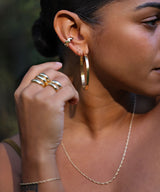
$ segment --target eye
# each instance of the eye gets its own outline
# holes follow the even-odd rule
[[[154,29],[158,26],[160,19],[158,16],[153,16],[149,18],[143,20],[142,23],[146,25],[144,26],[150,27],[148,28]]]

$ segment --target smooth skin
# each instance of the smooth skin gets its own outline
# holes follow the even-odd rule
[[[64,42],[69,37],[74,37],[73,41],[69,44],[69,48],[77,55],[88,54],[90,62],[90,83],[88,91],[80,90],[78,94],[67,76],[58,71],[61,67],[61,63],[47,63],[32,67],[28,72],[15,93],[15,97],[21,137],[22,159],[22,177],[24,182],[39,180],[55,177],[61,177],[61,181],[52,182],[39,185],[39,192],[45,191],[46,192],[86,192],[90,191],[95,192],[136,192],[154,192],[158,192],[160,188],[160,152],[159,148],[160,144],[160,137],[159,121],[160,107],[157,99],[160,94],[160,24],[159,26],[160,9],[150,4],[145,4],[151,2],[155,5],[160,5],[160,0],[124,0],[120,1],[116,1],[100,9],[96,14],[101,17],[99,25],[92,26],[80,20],[76,14],[63,10],[57,13],[54,22],[54,27],[61,41]],[[89,176],[101,182],[111,179],[118,167],[122,157],[123,152],[131,118],[130,107],[133,111],[133,100],[130,96],[130,92],[147,96],[147,103],[157,101],[154,107],[150,107],[147,111],[139,113],[138,108],[143,102],[137,99],[137,109],[133,124],[131,136],[126,158],[120,173],[114,182],[106,186],[102,186],[96,185],[88,181],[73,168],[65,156],[60,143],[62,139],[74,163]],[[40,72],[46,73],[50,78],[61,82],[63,88],[56,92],[48,85],[45,89],[39,85],[29,82]],[[1,151],[0,169],[5,166],[9,169],[7,174],[12,175],[9,162],[5,151],[3,145],[0,145]],[[6,192],[13,191],[13,180],[6,178],[0,180],[1,189]],[[69,105],[76,106],[76,113],[71,119],[69,116]],[[6,187],[10,187],[9,191]]]

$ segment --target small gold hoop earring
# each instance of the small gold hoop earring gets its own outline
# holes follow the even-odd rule
[[[87,90],[89,86],[89,60],[87,56],[80,56],[80,60],[81,74],[81,80],[82,86],[84,90]]]

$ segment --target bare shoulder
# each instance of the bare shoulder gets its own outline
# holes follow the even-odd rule
[[[11,165],[7,152],[3,144],[0,144],[0,171],[1,169],[0,174],[0,189],[3,191],[10,192],[14,191],[13,184],[12,168]]]
[[[21,159],[20,157],[14,149],[9,144],[5,143],[0,143],[0,181],[0,188],[2,191],[9,192],[19,192],[19,186],[21,171]],[[20,143],[19,136],[17,135],[15,136],[11,138],[9,138],[13,141],[20,147]]]

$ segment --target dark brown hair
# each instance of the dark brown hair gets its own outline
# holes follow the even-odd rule
[[[59,43],[58,38],[53,28],[53,20],[55,15],[58,11],[63,9],[66,10],[76,13],[81,19],[88,23],[93,25],[97,23],[98,23],[97,18],[94,13],[100,8],[105,5],[105,4],[110,3],[115,0],[42,0],[40,1],[41,7],[41,11],[39,19],[34,23],[32,30],[33,39],[37,49],[43,56],[48,57],[52,57],[56,55],[60,55],[61,54],[59,51],[59,47],[60,41]]]

